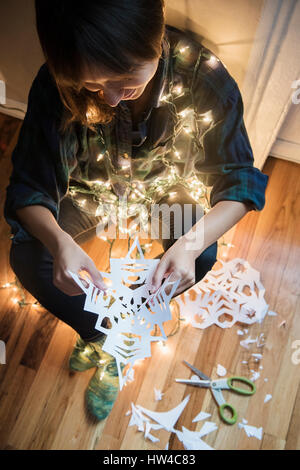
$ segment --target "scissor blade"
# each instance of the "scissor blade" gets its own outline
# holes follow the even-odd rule
[[[198,369],[184,360],[183,362],[190,368],[191,368],[192,371],[202,379],[210,381],[211,380],[210,377],[209,377],[202,372]]]
[[[185,384],[195,386],[202,388],[210,388],[211,384],[211,382],[209,381],[198,381],[190,379],[175,379],[176,382]]]

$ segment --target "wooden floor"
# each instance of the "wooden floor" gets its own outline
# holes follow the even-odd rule
[[[249,334],[254,337],[263,332],[267,341],[263,348],[246,350],[239,345],[241,337],[237,335],[238,325],[224,331],[214,325],[202,331],[183,325],[178,333],[168,340],[166,353],[156,344],[152,346],[152,357],[143,361],[135,370],[135,381],[126,386],[119,396],[109,417],[100,423],[89,417],[85,411],[84,392],[95,370],[72,374],[68,369],[68,359],[75,341],[75,332],[43,309],[27,306],[21,307],[12,300],[20,294],[11,287],[0,290],[0,339],[6,342],[6,365],[0,365],[0,449],[163,449],[169,441],[169,449],[184,449],[176,436],[162,430],[153,432],[161,441],[153,444],[133,427],[127,427],[131,416],[124,416],[132,402],[152,410],[165,411],[175,407],[188,393],[192,396],[176,426],[180,431],[182,426],[192,430],[199,430],[202,423],[192,423],[193,418],[202,410],[212,414],[211,420],[218,424],[218,430],[204,437],[204,441],[216,449],[300,449],[300,365],[292,361],[294,340],[300,340],[300,300],[299,289],[300,265],[300,165],[269,157],[263,171],[270,176],[266,197],[266,206],[262,212],[251,212],[239,222],[233,236],[231,248],[226,259],[244,258],[261,273],[261,279],[266,290],[265,297],[270,309],[278,313],[277,317],[267,316],[262,324],[255,324],[249,327]],[[173,382],[176,377],[188,377],[189,373],[181,360],[185,359],[210,376],[216,377],[216,365],[221,363],[230,374],[251,375],[250,369],[259,370],[262,376],[256,381],[257,391],[253,397],[241,397],[225,392],[229,402],[236,406],[240,420],[247,419],[250,425],[263,427],[263,439],[249,438],[237,425],[229,426],[220,421],[215,403],[210,392]],[[11,152],[16,143],[21,121],[0,114],[1,210],[11,168]],[[15,280],[9,265],[10,228],[1,217],[0,230],[0,285]],[[107,269],[108,244],[97,238],[82,246],[102,270]],[[124,256],[127,251],[127,243],[115,243],[113,257]],[[261,362],[241,363],[250,359],[253,352],[263,352]],[[161,401],[154,401],[153,386],[165,393]],[[224,259],[229,248],[219,245],[219,258]],[[150,257],[159,253],[160,247],[155,245]],[[265,394],[272,394],[272,400],[264,404]],[[27,293],[27,301],[35,300]]]

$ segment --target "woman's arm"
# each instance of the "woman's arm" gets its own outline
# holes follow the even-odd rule
[[[78,288],[74,281],[68,272],[69,270],[77,274],[79,271],[87,271],[90,275],[94,284],[101,290],[106,290],[107,288],[100,273],[96,267],[93,261],[87,254],[73,239],[69,234],[61,229],[51,211],[45,207],[40,205],[31,205],[16,210],[17,217],[28,232],[41,241],[51,254],[54,260],[53,267],[53,284],[66,294],[71,296],[82,294],[82,290]]]
[[[61,229],[51,211],[45,207],[40,205],[31,205],[15,210],[19,220],[27,231],[42,242],[54,258],[60,243],[63,243],[63,241],[71,238],[71,236]]]
[[[186,245],[186,250],[192,252],[192,256],[196,259],[206,249],[215,242],[238,222],[251,208],[245,203],[237,201],[223,200],[225,201],[220,201],[193,226],[187,233],[183,235]]]
[[[155,292],[161,285],[163,278],[172,272],[175,279],[181,278],[180,284],[173,296],[179,295],[179,294],[195,284],[195,261],[202,253],[207,248],[219,239],[225,233],[237,223],[250,209],[245,203],[235,201],[225,200],[219,202],[206,214],[185,234],[178,239],[164,254],[152,278],[152,287],[151,292]]]

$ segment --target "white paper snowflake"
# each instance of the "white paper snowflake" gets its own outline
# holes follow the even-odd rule
[[[100,272],[103,277],[110,279],[111,285],[106,294],[98,289],[89,279],[85,277],[88,287],[84,285],[81,278],[76,274],[69,271],[70,275],[86,294],[84,310],[98,314],[98,317],[95,328],[107,335],[102,350],[115,357],[118,369],[120,390],[131,375],[133,366],[136,360],[151,357],[151,343],[155,341],[168,340],[163,327],[164,322],[171,320],[172,316],[169,303],[181,279],[171,280],[171,273],[161,286],[154,294],[150,294],[152,276],[160,259],[145,259],[137,237],[136,237],[126,257],[120,259],[110,258],[111,273]],[[136,247],[140,255],[138,259],[131,258],[131,254]],[[130,365],[125,376],[122,375],[121,365]],[[159,328],[160,335],[153,336],[154,327]],[[170,292],[166,294],[166,288],[170,288]]]

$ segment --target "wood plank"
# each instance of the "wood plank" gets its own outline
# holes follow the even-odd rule
[[[299,433],[300,425],[300,387],[299,385],[296,399],[294,405],[293,413],[291,419],[290,424],[287,435],[285,449],[288,450],[299,450],[300,448],[300,431]],[[300,364],[296,365],[299,369],[299,365]]]
[[[261,450],[284,450],[285,448],[285,440],[279,439],[278,437],[268,434],[265,433],[262,441]]]
[[[106,420],[99,422],[86,412],[84,394],[95,368],[80,374],[68,371],[68,359],[76,339],[75,331],[44,310],[26,306],[21,308],[11,301],[17,293],[12,288],[0,290],[0,339],[5,340],[7,349],[7,364],[0,367],[0,449],[106,449],[110,450],[163,449],[169,441],[169,449],[181,450],[185,449],[175,435],[162,430],[152,431],[161,441],[153,444],[133,427],[127,427],[131,416],[125,416],[132,402],[153,410],[166,411],[177,405],[189,393],[190,399],[175,428],[184,426],[198,432],[204,423],[191,423],[200,410],[211,413],[209,420],[217,423],[218,429],[202,439],[216,449],[300,449],[300,420],[300,368],[291,361],[293,341],[300,338],[299,244],[300,222],[300,170],[299,165],[269,157],[263,171],[270,176],[266,197],[266,208],[261,212],[252,211],[224,236],[225,240],[233,244],[233,248],[218,246],[218,258],[223,259],[244,258],[261,273],[261,279],[265,289],[265,297],[271,309],[278,313],[277,317],[266,317],[263,323],[247,327],[252,338],[264,332],[266,343],[261,349],[251,345],[248,351],[239,344],[243,337],[236,335],[240,325],[224,330],[214,325],[202,332],[183,323],[178,333],[168,339],[166,351],[157,344],[153,345],[152,357],[144,360],[135,369],[135,379],[120,392],[112,411]],[[264,427],[263,441],[248,437],[237,425],[229,426],[220,420],[217,406],[210,391],[185,386],[174,381],[177,377],[191,377],[189,369],[181,361],[185,359],[210,376],[215,377],[218,362],[226,367],[228,373],[251,377],[253,369],[262,373],[256,382],[257,392],[253,397],[242,397],[225,390],[224,395],[237,410],[240,422],[243,417],[252,425]],[[7,118],[0,114],[0,156],[1,162],[0,193],[3,197],[11,169],[11,153],[16,143],[21,121]],[[101,271],[109,271],[109,257],[123,257],[128,253],[128,240],[117,240],[109,254],[109,243],[95,237],[82,246]],[[9,265],[9,226],[1,219],[0,226],[0,254],[3,261],[0,271],[1,284],[15,279]],[[154,240],[151,252],[146,257],[160,256],[162,252],[158,242]],[[154,386],[164,393],[162,401],[154,401]],[[263,354],[262,360],[256,363],[252,355],[255,351]],[[264,399],[267,393],[273,394],[271,401],[265,404]],[[279,326],[284,319],[286,326]],[[27,293],[26,298],[31,301],[31,296]]]

